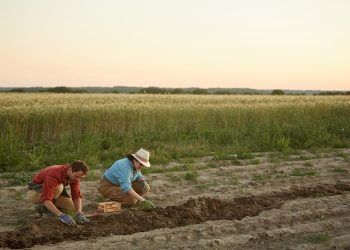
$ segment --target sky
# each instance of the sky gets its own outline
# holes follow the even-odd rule
[[[208,88],[213,87],[232,88],[326,90],[350,90],[350,0],[132,0],[0,0],[0,87],[57,86],[77,87],[82,86],[121,86],[195,87]]]

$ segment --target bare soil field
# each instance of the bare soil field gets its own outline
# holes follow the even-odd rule
[[[260,153],[249,159],[223,160],[207,157],[196,159],[190,164],[198,167],[198,175],[191,175],[187,172],[152,173],[147,176],[147,180],[151,187],[151,191],[147,197],[157,205],[156,210],[147,212],[132,208],[123,208],[120,213],[105,216],[91,217],[91,224],[66,227],[55,218],[39,219],[34,211],[34,206],[29,203],[26,197],[26,188],[22,186],[8,187],[1,180],[0,199],[0,248],[62,249],[350,249],[350,149],[337,149],[320,152],[301,151],[298,155],[284,155],[276,153]],[[83,181],[82,188],[84,195],[86,213],[93,212],[98,202],[102,201],[96,190],[98,181]],[[173,162],[161,167],[172,169],[181,163]],[[101,173],[95,170],[92,174],[98,177]]]

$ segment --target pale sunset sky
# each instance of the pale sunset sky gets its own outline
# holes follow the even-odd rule
[[[325,90],[350,90],[350,0],[99,0],[0,0],[0,87],[57,86],[119,86],[198,87],[207,88],[212,87],[233,88]]]

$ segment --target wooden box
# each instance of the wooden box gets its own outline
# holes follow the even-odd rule
[[[107,202],[99,203],[97,207],[97,211],[102,213],[117,212],[121,210],[121,203],[116,202],[112,201],[111,202]]]

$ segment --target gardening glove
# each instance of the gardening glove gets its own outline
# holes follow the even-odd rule
[[[90,220],[84,216],[82,212],[77,212],[76,215],[76,220],[79,224],[83,224],[91,222],[90,221]]]
[[[76,223],[73,218],[69,215],[63,214],[65,213],[61,213],[58,217],[59,220],[65,224],[71,226],[76,225]]]
[[[138,207],[142,210],[146,211],[150,211],[156,208],[155,204],[152,202],[148,200],[143,200],[145,201],[140,201]]]

